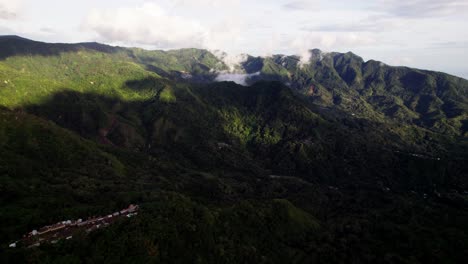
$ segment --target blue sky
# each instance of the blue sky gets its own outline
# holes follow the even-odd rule
[[[391,65],[403,65],[446,72],[468,78],[468,0],[349,0],[345,1],[327,0],[176,0],[82,0],[78,1],[52,0],[0,0],[0,34],[15,34],[41,41],[56,42],[73,42],[96,41],[115,45],[136,46],[151,49],[170,49],[188,47],[206,48],[212,50],[222,50],[232,54],[245,53],[264,56],[277,53],[307,56],[307,49],[318,48],[327,51],[351,51],[366,59],[376,59]]]

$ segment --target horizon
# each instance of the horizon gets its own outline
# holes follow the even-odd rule
[[[30,0],[0,0],[0,35],[18,35],[29,39],[50,43],[67,43],[96,42],[114,46],[142,48],[149,50],[170,50],[184,48],[196,48],[223,51],[230,55],[245,54],[263,57],[274,54],[307,56],[308,50],[316,48],[326,52],[352,52],[366,60],[376,60],[392,66],[404,66],[442,72],[468,79],[468,34],[459,32],[458,28],[465,28],[468,24],[465,18],[468,14],[468,0],[437,1],[433,0],[416,0],[409,2],[394,0],[380,0],[376,1],[354,0],[343,3],[339,1],[297,0],[257,1],[253,3],[242,0],[217,1],[209,0],[141,0],[93,1],[89,0],[58,2],[47,0],[39,2]]]

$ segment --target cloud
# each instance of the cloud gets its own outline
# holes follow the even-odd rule
[[[218,82],[227,81],[231,81],[241,85],[247,85],[247,80],[252,77],[260,74],[260,72],[250,74],[246,74],[241,65],[248,60],[248,54],[241,54],[237,55],[229,54],[225,52],[217,50],[213,50],[212,53],[219,59],[225,63],[228,67],[228,71],[223,71],[217,72],[217,76],[214,80]]]
[[[40,30],[40,33],[51,34],[55,34],[57,33],[56,30],[50,27],[42,27],[38,30]]]
[[[360,47],[372,45],[377,43],[377,39],[368,34],[344,33],[335,33],[311,32],[300,37],[293,39],[288,45],[290,50],[301,57],[301,63],[307,63],[310,59],[311,55],[309,50],[314,47],[322,49],[326,51],[330,51],[344,49],[351,49],[355,47]]]
[[[380,16],[370,16],[356,22],[352,21],[349,21],[337,23],[325,24],[314,26],[303,27],[302,30],[314,32],[314,31],[331,32],[381,32],[395,29],[404,26],[405,22],[400,19],[393,19],[388,17]]]
[[[19,13],[21,1],[17,0],[0,0],[0,19],[7,20],[11,20],[16,19],[19,15]]]
[[[247,85],[247,80],[252,77],[260,75],[260,72],[258,72],[250,74],[234,73],[223,72],[219,73],[215,80],[215,81],[219,82],[226,81],[231,81],[241,85]]]
[[[459,71],[459,72],[454,73],[457,74],[455,75],[461,77],[467,80],[468,80],[468,71],[464,72],[463,71]]]
[[[468,1],[464,0],[407,0],[403,1],[399,0],[380,0],[374,8],[378,11],[382,11],[398,17],[415,18],[420,18],[425,17],[432,18],[436,17],[456,15],[465,14],[468,10]]]
[[[224,8],[236,6],[240,4],[240,0],[225,0],[221,1],[217,0],[175,0],[174,2],[176,7],[185,6],[205,6],[215,8]]]
[[[0,35],[6,35],[15,34],[15,32],[9,28],[8,27],[0,26]]]
[[[159,48],[202,47],[207,37],[208,30],[202,26],[199,22],[181,17],[167,14],[165,10],[158,5],[153,3],[146,3],[137,7],[126,7],[114,9],[101,10],[93,9],[81,27],[85,30],[90,30],[95,32],[102,40],[112,42],[134,43],[140,45],[150,45]]]
[[[246,54],[241,54],[237,55],[229,54],[225,52],[218,50],[213,50],[212,52],[216,57],[222,61],[228,66],[229,70],[231,73],[235,72],[239,69],[241,69],[241,64],[247,61],[248,59],[248,55]]]
[[[161,6],[152,2],[147,2],[139,6],[133,7],[124,7],[112,9],[95,9],[90,12],[82,24],[83,31],[93,31],[101,41],[115,43],[121,43],[154,48],[167,49],[173,49],[190,47],[212,49],[223,49],[230,46],[235,47],[238,42],[242,39],[242,32],[243,22],[237,19],[228,17],[210,26],[204,25],[199,20],[183,16],[174,15],[172,11],[169,12]],[[175,7],[182,5],[187,5],[190,7],[194,2],[187,0],[176,2]],[[202,4],[216,6],[217,1],[203,0]]]
[[[205,29],[202,42],[202,47],[212,50],[218,49],[227,50],[236,50],[241,42],[244,40],[244,34],[247,27],[243,20],[232,17],[234,18],[226,18],[210,27]]]
[[[466,49],[468,46],[468,42],[467,42],[448,41],[444,42],[438,42],[432,43],[429,47],[429,48],[438,49]]]
[[[300,37],[296,37],[286,44],[289,50],[300,57],[299,65],[302,66],[308,64],[312,59],[321,60],[329,51],[344,50],[348,51],[357,47],[363,47],[373,45],[378,42],[378,40],[367,34],[345,33],[311,32]],[[310,53],[312,48],[319,48],[325,51],[314,54]]]
[[[410,57],[406,56],[400,56],[402,57],[397,57],[391,58],[388,60],[388,64],[398,66],[403,65],[407,66],[414,63],[414,59]]]
[[[319,9],[320,1],[318,0],[311,0],[307,1],[303,0],[304,1],[292,1],[285,4],[282,7],[287,10],[294,11],[300,11],[314,9]]]

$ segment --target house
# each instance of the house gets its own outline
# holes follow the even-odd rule
[[[138,207],[140,206],[136,205],[131,204],[128,208],[128,212],[134,212],[138,210],[140,208]]]

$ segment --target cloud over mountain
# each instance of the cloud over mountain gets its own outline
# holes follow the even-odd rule
[[[205,48],[212,51],[218,49],[233,54],[247,53],[257,56],[266,56],[279,53],[301,55],[305,63],[308,59],[308,50],[315,48],[327,51],[351,51],[361,54],[365,58],[374,58],[391,63],[395,58],[412,57],[414,62],[410,66],[453,72],[466,72],[467,52],[463,52],[468,36],[459,30],[467,26],[468,0],[406,0],[352,0],[348,1],[328,0],[280,0],[274,1],[222,0],[141,0],[137,1],[85,0],[76,1],[36,0],[0,0],[0,35],[14,34],[43,41],[61,42],[97,41],[113,45],[134,46],[150,49]],[[460,44],[435,49],[431,43],[455,42]]]
[[[219,82],[226,81],[231,81],[241,85],[247,85],[247,80],[252,77],[260,75],[260,72],[252,73],[253,74],[234,73],[229,73],[225,72],[223,73],[219,73],[215,80],[215,81]]]

